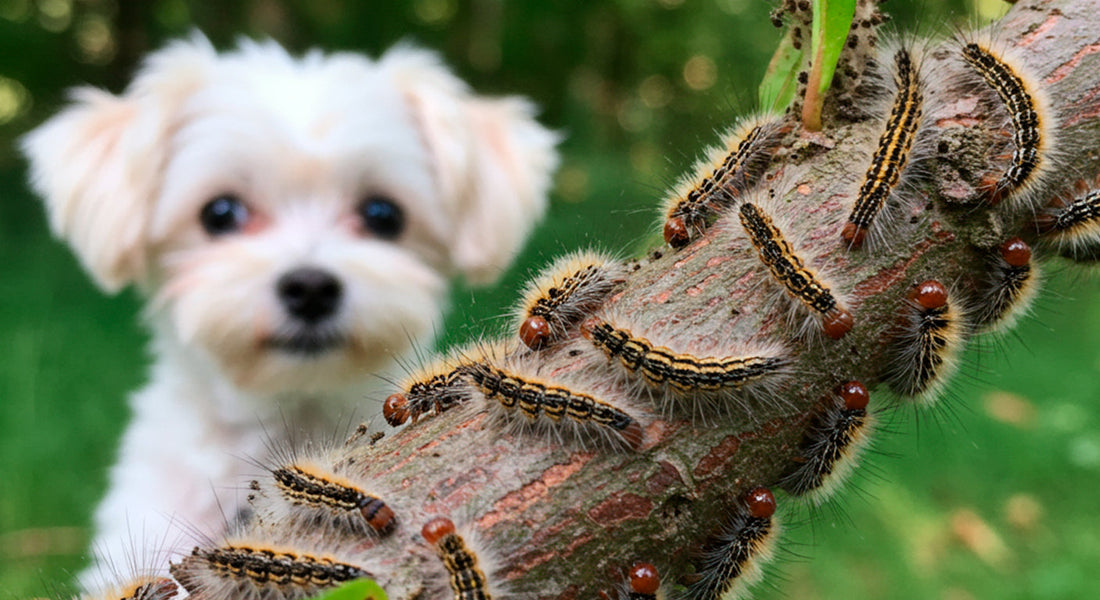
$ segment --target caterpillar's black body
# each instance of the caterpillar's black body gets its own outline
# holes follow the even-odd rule
[[[304,598],[315,594],[319,591],[352,580],[372,576],[369,572],[357,566],[323,556],[319,556],[288,549],[238,544],[209,548],[196,548],[179,562],[171,565],[171,573],[181,585],[193,595],[204,597],[265,598],[284,600]]]
[[[1041,102],[1039,90],[1028,84],[1020,73],[1011,64],[1000,57],[987,46],[974,42],[964,44],[962,54],[964,59],[998,95],[1008,115],[1012,130],[1014,147],[1009,166],[997,180],[987,182],[985,186],[991,203],[995,204],[1028,188],[1036,181],[1045,160],[1045,153],[1050,151],[1050,141],[1044,138],[1050,129],[1045,121],[1054,117],[1043,108],[1046,102]]]
[[[622,365],[631,371],[640,373],[649,384],[667,384],[683,392],[702,391],[712,391],[733,387],[739,387],[778,372],[786,362],[780,357],[757,356],[743,357],[698,357],[674,353],[666,348],[654,346],[646,340],[634,337],[628,332],[598,320],[594,320],[585,324],[584,331],[586,336],[610,358],[618,358]]]
[[[825,333],[833,339],[839,339],[848,333],[854,322],[850,313],[839,304],[831,289],[809,269],[768,215],[758,206],[750,202],[744,202],[739,209],[741,223],[758,255],[776,281],[780,283],[787,293],[808,308],[821,319]]]
[[[395,523],[393,511],[379,498],[367,493],[350,483],[332,474],[302,465],[293,464],[273,469],[272,475],[277,487],[285,498],[293,503],[323,510],[346,513],[357,512],[373,531],[379,534],[386,534],[392,530]]]
[[[586,394],[573,391],[563,386],[526,378],[503,369],[486,364],[480,364],[466,370],[473,385],[489,399],[498,401],[500,405],[507,410],[517,409],[532,421],[543,415],[556,422],[565,417],[579,424],[593,424],[610,429],[632,446],[637,446],[641,439],[642,433],[639,423],[626,412],[609,403]]]
[[[924,103],[919,68],[914,62],[909,51],[903,48],[894,54],[894,74],[897,91],[885,128],[879,139],[847,223],[842,232],[843,239],[852,247],[861,247],[867,234],[886,205],[899,182],[909,160],[911,151],[920,126]]]

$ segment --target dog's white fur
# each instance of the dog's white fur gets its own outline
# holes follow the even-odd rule
[[[87,88],[76,90],[72,105],[26,137],[22,146],[30,161],[33,186],[44,197],[53,231],[68,242],[97,283],[110,292],[135,283],[147,297],[155,360],[148,385],[131,397],[133,420],[125,434],[106,498],[96,512],[96,562],[122,554],[134,527],[146,533],[138,545],[162,539],[171,519],[214,534],[239,506],[216,499],[215,491],[238,488],[248,468],[244,456],[263,462],[287,430],[331,433],[334,420],[365,404],[376,378],[415,342],[427,340],[442,311],[449,277],[459,273],[472,282],[489,282],[505,268],[544,209],[550,176],[557,163],[556,136],[534,121],[532,105],[521,99],[477,97],[430,52],[401,44],[375,61],[356,55],[310,53],[295,59],[273,42],[242,41],[236,50],[220,56],[199,33],[152,54],[121,96]],[[280,303],[275,288],[280,275],[301,266],[323,268],[343,283],[341,305],[322,333],[341,342],[317,353],[272,348],[271,342],[302,330]],[[374,193],[392,198],[404,211],[406,229],[390,242],[367,231],[356,212],[357,202]],[[241,231],[213,237],[200,226],[199,213],[206,201],[226,192],[240,197],[252,214]]]

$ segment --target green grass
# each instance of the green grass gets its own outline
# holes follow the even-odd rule
[[[0,461],[3,479],[0,495],[0,597],[40,593],[51,582],[64,581],[67,572],[79,566],[91,508],[104,489],[106,468],[112,460],[114,441],[126,419],[124,404],[126,392],[137,387],[144,377],[142,346],[145,338],[136,321],[138,305],[130,295],[105,299],[80,271],[68,251],[48,238],[42,212],[22,188],[20,174],[9,170],[0,175],[0,330],[4,333],[0,364]]]

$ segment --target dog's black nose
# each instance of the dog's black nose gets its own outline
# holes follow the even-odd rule
[[[340,305],[342,293],[342,284],[332,274],[318,268],[302,267],[289,272],[280,277],[276,285],[279,299],[290,314],[308,323],[317,323],[332,315]]]

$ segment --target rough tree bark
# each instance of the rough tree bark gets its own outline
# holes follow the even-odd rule
[[[721,348],[753,337],[779,340],[794,353],[794,372],[782,390],[787,406],[762,406],[705,420],[665,417],[646,422],[644,443],[638,451],[613,450],[596,445],[584,449],[533,433],[507,433],[477,411],[455,410],[427,418],[372,443],[366,436],[350,439],[340,458],[367,479],[397,514],[398,530],[382,540],[338,540],[381,566],[375,574],[391,598],[435,597],[446,589],[446,573],[419,528],[433,516],[444,515],[475,531],[500,565],[492,576],[522,597],[591,598],[622,580],[621,569],[639,558],[655,562],[670,583],[698,569],[691,560],[704,541],[719,530],[735,498],[756,485],[774,485],[789,468],[814,409],[837,383],[857,379],[872,387],[871,407],[882,409],[905,403],[880,385],[898,312],[912,283],[931,277],[948,283],[970,303],[990,251],[1013,234],[1035,242],[1032,209],[1011,210],[978,202],[977,180],[992,169],[989,149],[1005,140],[985,117],[990,109],[972,92],[957,88],[930,109],[939,143],[932,162],[928,202],[884,249],[848,251],[839,240],[854,190],[866,167],[868,148],[878,136],[876,122],[827,122],[821,134],[792,130],[769,171],[792,187],[790,216],[803,231],[806,262],[839,275],[857,325],[843,340],[806,340],[785,324],[782,309],[760,297],[762,269],[744,270],[744,261],[728,260],[733,247],[746,248],[743,236],[731,228],[712,227],[703,238],[680,251],[645,261],[609,303],[655,330],[702,348]],[[1070,0],[1021,0],[997,27],[1045,86],[1061,119],[1065,154],[1062,184],[1100,174],[1100,156],[1087,141],[1100,138],[1100,2]],[[542,354],[546,374],[580,368],[593,355],[568,352],[590,342],[579,338]],[[940,63],[958,47],[943,43],[931,54]],[[779,494],[780,511],[796,499]]]

